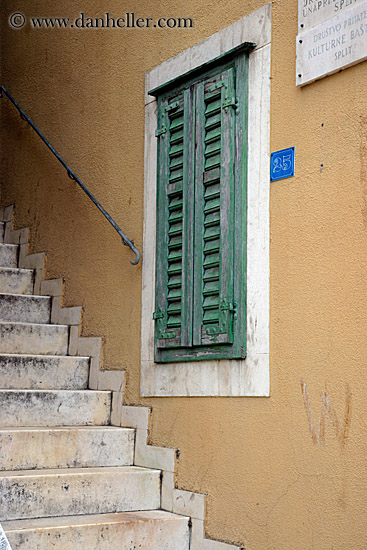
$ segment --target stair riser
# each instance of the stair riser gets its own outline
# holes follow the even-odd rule
[[[0,477],[0,493],[2,497],[2,506],[0,512],[0,521],[16,519],[44,517],[53,517],[63,515],[98,514],[125,511],[157,509],[160,505],[160,472],[151,470],[128,469],[120,473],[106,471],[98,473],[89,472],[45,475],[15,476]]]
[[[113,466],[127,466],[133,464],[134,444],[134,430],[124,429],[86,429],[69,428],[50,430],[45,429],[19,430],[0,430],[0,470],[22,470],[63,468]]]
[[[68,327],[60,325],[25,325],[19,324],[7,323],[5,324],[0,324],[0,353],[42,354],[51,355],[66,355],[68,347]]]
[[[62,356],[58,357],[0,355],[0,389],[66,389],[70,390],[87,388],[88,382],[89,359],[85,358],[71,357]]]
[[[73,548],[80,550],[109,550],[113,549],[130,550],[189,550],[189,530],[187,518],[164,521],[139,522],[126,524],[114,523],[105,525],[101,524],[93,525],[49,528],[6,533],[13,548],[19,550],[28,550],[32,548],[40,550],[69,550]]]
[[[109,423],[110,415],[111,397],[109,392],[67,391],[22,391],[0,390],[0,426],[4,427],[13,426],[46,426],[105,425]]]
[[[29,295],[33,293],[33,273],[32,271],[4,269],[0,269],[0,293],[22,294],[27,294]]]
[[[50,323],[51,309],[51,299],[48,297],[19,296],[9,294],[0,295],[0,319],[4,321],[26,323]]]
[[[14,245],[8,245],[0,244],[0,266],[5,267],[16,268],[18,261],[18,247]]]

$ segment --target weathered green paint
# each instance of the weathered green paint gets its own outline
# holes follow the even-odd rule
[[[155,362],[168,362],[245,357],[246,351],[246,218],[247,96],[247,69],[248,55],[243,53],[220,66],[216,66],[200,76],[183,83],[181,88],[170,89],[158,97],[159,142],[158,147],[157,236],[155,340]]]
[[[192,89],[188,88],[184,92],[185,116],[185,129],[184,140],[187,145],[185,149],[186,154],[184,167],[185,171],[184,178],[185,184],[183,190],[183,262],[182,279],[183,283],[182,302],[183,307],[182,313],[181,347],[192,347],[192,328],[193,306],[193,295],[192,291],[194,274],[193,251],[193,234],[194,212],[194,158],[195,144],[191,137],[191,128],[194,123],[195,111],[192,96]]]
[[[256,43],[250,42],[245,42],[240,45],[230,50],[208,62],[203,64],[188,72],[183,74],[176,78],[169,81],[168,82],[149,91],[148,94],[157,97],[171,89],[181,85],[189,80],[194,78],[196,79],[210,70],[212,70],[219,66],[222,66],[241,54],[248,54],[249,51],[256,47]]]

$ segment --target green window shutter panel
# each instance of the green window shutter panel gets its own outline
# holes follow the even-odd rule
[[[228,344],[233,343],[233,324],[235,320],[235,307],[233,291],[233,264],[234,186],[235,115],[235,91],[234,70],[231,68],[214,77],[206,80],[198,85],[196,91],[196,110],[197,114],[196,133],[196,192],[195,203],[197,210],[195,217],[195,246],[194,327],[193,336],[195,345]]]
[[[191,306],[192,248],[189,229],[193,213],[190,204],[190,189],[188,183],[191,176],[191,164],[189,157],[192,147],[189,137],[189,118],[192,112],[189,89],[172,99],[159,102],[158,119],[161,123],[157,130],[158,138],[158,190],[157,231],[157,266],[156,273],[157,283],[155,320],[156,324],[155,338],[158,349],[166,349],[191,345]]]

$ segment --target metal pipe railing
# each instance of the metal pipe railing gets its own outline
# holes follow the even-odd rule
[[[140,252],[137,249],[134,244],[124,233],[107,211],[103,208],[99,202],[69,166],[63,159],[37,127],[18,104],[8,91],[2,86],[0,86],[0,98],[2,98],[4,93],[6,96],[20,113],[21,118],[27,122],[37,134],[53,154],[63,166],[66,169],[68,177],[76,182],[87,195],[115,229],[120,236],[124,245],[129,246],[136,256],[134,260],[130,260],[132,264],[135,265],[139,263],[141,256]]]

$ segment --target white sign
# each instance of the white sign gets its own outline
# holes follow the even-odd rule
[[[296,84],[299,87],[331,74],[367,59],[367,0],[346,10],[336,16],[297,36]]]
[[[331,18],[336,15],[339,15],[349,8],[350,8],[363,3],[363,0],[298,0],[298,14],[299,32],[302,32],[323,22],[326,20]]]
[[[6,536],[2,527],[0,523],[0,550],[11,550],[11,547]]]

